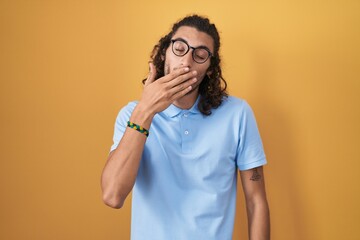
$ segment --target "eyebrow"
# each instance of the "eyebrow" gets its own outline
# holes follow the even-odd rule
[[[203,48],[207,49],[210,53],[212,53],[208,47],[204,45],[199,45],[201,46],[195,46],[197,47],[192,46],[192,47],[197,48]],[[181,38],[176,38],[171,40],[179,40],[183,41],[189,45],[190,47],[190,45],[185,39]]]

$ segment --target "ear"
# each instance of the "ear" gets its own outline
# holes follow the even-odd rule
[[[206,73],[206,74],[209,78],[210,76],[213,72],[212,70],[208,70]]]

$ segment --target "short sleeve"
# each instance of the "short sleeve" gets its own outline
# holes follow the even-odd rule
[[[135,102],[130,102],[130,103],[121,109],[118,114],[116,118],[114,129],[113,139],[113,143],[110,149],[110,152],[116,149],[119,143],[122,138],[127,126],[127,121],[129,121],[131,114],[135,107],[137,103]]]
[[[255,117],[253,112],[251,108],[247,102],[243,100],[243,106],[240,118],[239,133],[239,142],[237,150],[236,161],[239,170],[246,170],[254,168],[260,166],[265,165],[267,162],[265,155],[261,138],[258,129]]]

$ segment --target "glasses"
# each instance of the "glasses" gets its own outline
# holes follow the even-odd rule
[[[189,45],[185,40],[181,39],[174,39],[176,40],[171,40],[172,44],[172,50],[175,55],[180,57],[186,55],[189,51],[190,49],[194,50],[192,52],[192,57],[195,62],[200,64],[205,63],[211,56],[212,58],[212,54],[207,47],[203,46],[197,47],[196,48]]]

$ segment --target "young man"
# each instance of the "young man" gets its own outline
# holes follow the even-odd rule
[[[222,77],[219,54],[220,40],[216,27],[206,18],[194,15],[185,18],[174,24],[172,31],[160,40],[153,50],[148,78],[143,81],[145,86],[140,101],[131,102],[120,111],[116,120],[113,145],[103,172],[101,182],[105,204],[114,208],[121,208],[128,194],[133,190],[132,199],[132,214],[131,239],[136,240],[213,240],[227,240],[232,238],[235,214],[237,173],[239,169],[246,200],[250,240],[270,239],[270,228],[269,211],[265,191],[263,167],[266,162],[261,140],[253,113],[246,101],[226,95],[226,81]]]

